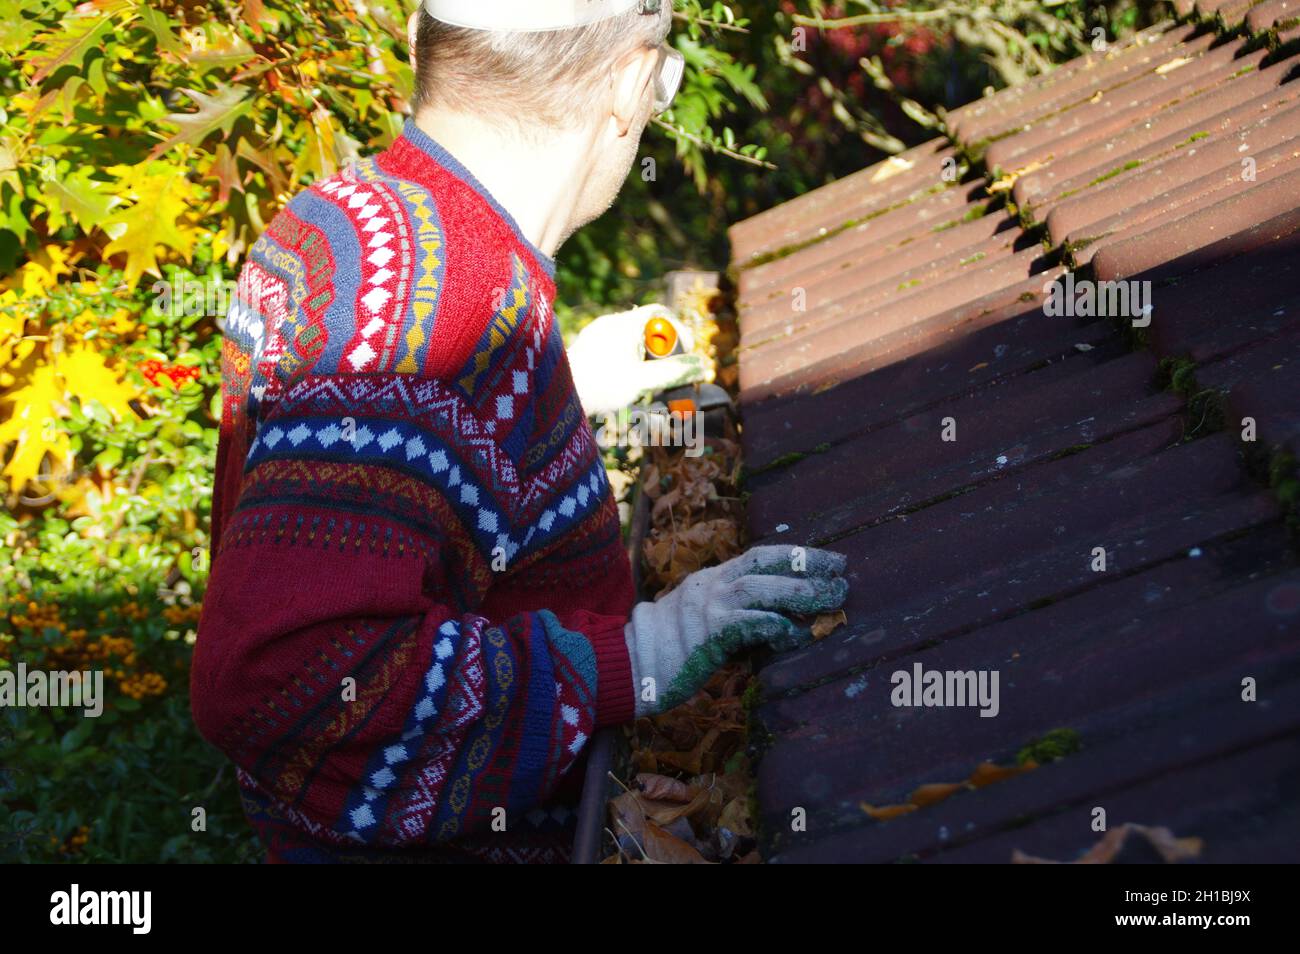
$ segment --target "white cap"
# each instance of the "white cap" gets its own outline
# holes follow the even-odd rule
[[[624,13],[641,4],[645,0],[423,0],[424,10],[435,19],[459,27],[505,32],[532,32],[574,28]],[[645,5],[658,10],[658,2]]]

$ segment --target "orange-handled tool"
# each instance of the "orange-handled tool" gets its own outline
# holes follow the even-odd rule
[[[660,315],[648,320],[644,326],[643,339],[647,359],[655,359],[683,352],[677,331],[672,322]]]

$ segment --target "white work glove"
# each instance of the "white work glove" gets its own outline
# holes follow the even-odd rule
[[[692,340],[688,330],[664,305],[647,305],[625,312],[605,315],[595,319],[581,330],[568,350],[568,358],[575,387],[585,413],[592,416],[615,412],[633,403],[645,392],[657,392],[697,381],[710,380],[711,363],[703,356],[690,353],[648,360],[644,356],[644,327],[651,318],[659,316],[672,322],[685,349],[690,352]]]
[[[844,555],[822,550],[784,546],[758,546],[719,566],[698,570],[659,601],[637,603],[625,628],[625,639],[631,660],[638,717],[668,710],[691,698],[736,650],[763,643],[779,651],[797,648],[811,641],[811,632],[784,614],[808,616],[840,608],[847,594],[848,584],[842,575],[846,562]]]

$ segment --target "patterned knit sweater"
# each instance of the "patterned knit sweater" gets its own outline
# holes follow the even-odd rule
[[[274,861],[387,860],[566,860],[566,787],[592,729],[632,718],[634,689],[622,631],[633,601],[630,569],[598,447],[577,398],[553,313],[554,267],[465,168],[411,122],[392,147],[296,195],[252,247],[224,327],[223,412],[213,510],[214,556],[192,669],[192,709],[199,730],[235,762],[246,812]]]

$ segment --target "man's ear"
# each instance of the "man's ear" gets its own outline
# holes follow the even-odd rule
[[[619,137],[626,135],[644,114],[646,96],[652,96],[651,85],[659,54],[658,49],[641,47],[629,53],[615,65],[612,77],[613,90],[612,117]]]
[[[416,56],[417,46],[417,38],[419,18],[422,14],[422,6],[417,6],[408,19],[407,28],[409,59],[411,67],[413,71],[417,70]]]

